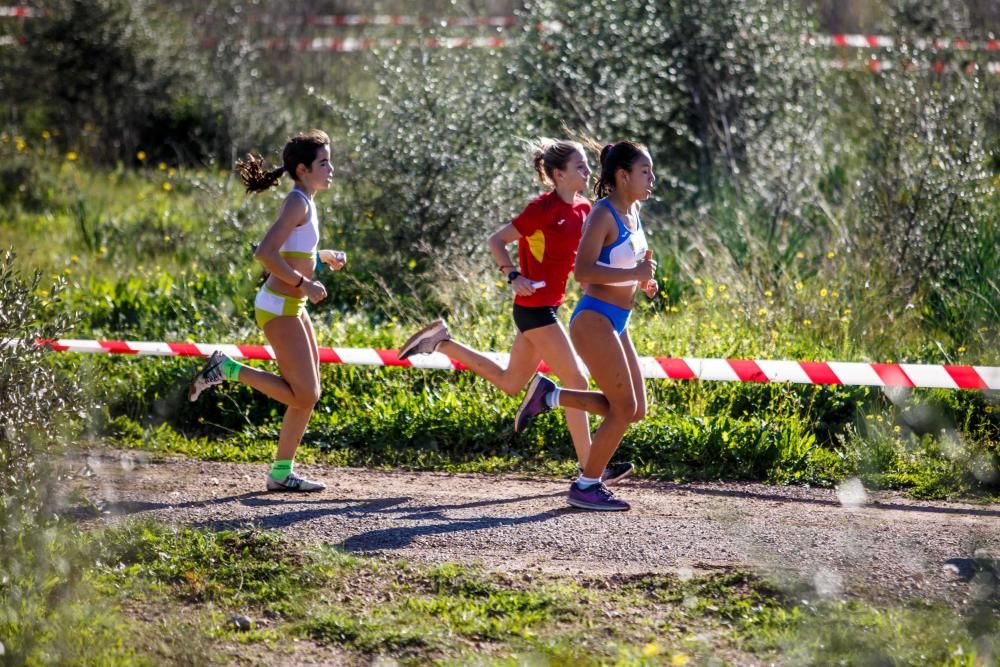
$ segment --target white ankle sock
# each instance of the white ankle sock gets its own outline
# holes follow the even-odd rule
[[[555,387],[545,398],[546,405],[550,408],[555,408],[559,406],[559,398],[561,389],[559,387]]]
[[[589,478],[581,473],[576,482],[577,486],[582,489],[588,488],[596,484],[600,483],[600,478]]]

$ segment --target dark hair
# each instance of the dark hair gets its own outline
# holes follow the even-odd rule
[[[564,170],[570,158],[576,152],[586,155],[583,146],[579,143],[566,140],[555,140],[547,138],[540,138],[528,143],[532,153],[532,160],[533,166],[542,184],[554,184],[553,172],[555,169]]]
[[[615,144],[607,144],[600,152],[600,161],[601,171],[594,187],[595,193],[599,199],[608,196],[615,188],[615,175],[618,170],[630,171],[636,160],[643,155],[648,155],[648,150],[641,144],[629,141],[622,141]]]
[[[263,157],[248,154],[246,159],[236,161],[236,170],[245,184],[247,193],[262,192],[274,186],[286,171],[295,181],[298,164],[305,164],[309,169],[320,149],[330,144],[330,139],[324,131],[314,129],[297,135],[287,142],[282,153],[282,166],[270,171],[264,167]]]

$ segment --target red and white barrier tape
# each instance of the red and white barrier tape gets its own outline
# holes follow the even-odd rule
[[[0,18],[15,18],[32,17],[36,15],[36,12],[32,8],[24,6],[0,6]]]
[[[250,17],[257,22],[283,24],[301,22],[310,25],[333,27],[369,26],[452,27],[510,27],[522,23],[518,16],[506,15],[425,17],[414,15],[369,14],[348,14],[308,15],[298,18],[285,15],[273,17],[263,14]],[[802,34],[802,41],[808,45],[859,48],[892,48],[909,45],[921,50],[973,50],[1000,51],[1000,39],[972,39],[939,37],[931,38],[917,38],[911,41],[883,35],[837,33],[833,34]],[[0,18],[23,18],[43,15],[31,7],[16,5],[12,6],[0,6]],[[559,22],[547,22],[538,26],[540,30],[557,31],[563,29]]]
[[[781,360],[749,360],[706,358],[670,358],[640,357],[640,365],[643,377],[662,379],[755,382],[780,382],[861,386],[885,386],[993,390],[1000,389],[1000,366],[975,366],[842,362],[820,362]],[[62,352],[120,354],[143,356],[205,357],[219,349],[234,359],[274,360],[271,346],[253,345],[60,339],[51,341],[38,341],[39,345]],[[430,369],[467,370],[465,366],[441,353],[416,356],[400,361],[396,351],[371,348],[340,348],[320,347],[320,363],[379,366],[398,366]],[[505,365],[510,355],[497,353],[486,353],[495,362]],[[549,370],[543,363],[539,369],[544,372]]]
[[[386,38],[379,39],[319,37],[315,38],[289,39],[270,39],[262,43],[263,47],[269,50],[292,50],[310,52],[354,52],[410,46],[421,48],[505,48],[509,42],[505,39],[480,37],[470,38],[429,38],[415,41]]]
[[[846,34],[836,34],[822,35],[808,34],[802,36],[803,43],[812,46],[830,46],[866,49],[891,48],[907,46],[911,46],[919,50],[1000,51],[1000,40],[995,39],[977,40],[968,40],[960,38],[917,38],[911,41],[880,35]]]

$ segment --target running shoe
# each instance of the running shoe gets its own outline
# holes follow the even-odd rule
[[[616,498],[612,492],[602,483],[597,483],[585,489],[579,488],[578,481],[571,484],[567,500],[570,505],[578,508],[599,511],[628,511],[631,507],[626,501]]]
[[[208,388],[223,383],[225,378],[222,373],[222,364],[229,358],[222,352],[216,349],[210,356],[204,367],[196,374],[190,383],[188,397],[191,402],[196,401],[202,392]]]
[[[621,462],[617,463],[609,463],[601,475],[601,481],[607,485],[612,485],[630,476],[634,473],[635,467],[631,462]],[[583,470],[578,466],[579,473],[582,474]]]
[[[535,417],[551,409],[547,404],[546,397],[557,387],[554,383],[542,374],[536,374],[526,391],[523,400],[516,413],[514,424],[514,432],[522,432]]]
[[[452,339],[444,320],[438,319],[423,327],[409,338],[399,351],[398,358],[403,361],[414,354],[429,354],[435,352],[440,344]]]
[[[326,489],[326,483],[312,481],[301,477],[291,472],[284,480],[278,481],[267,475],[266,487],[268,491],[297,492],[316,492]]]

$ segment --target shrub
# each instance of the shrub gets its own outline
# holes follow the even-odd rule
[[[7,251],[0,259],[0,473],[5,488],[0,497],[0,634],[4,664],[115,664],[123,649],[115,637],[120,630],[115,616],[86,598],[81,578],[86,560],[67,528],[57,520],[59,475],[50,460],[67,427],[84,407],[76,381],[58,372],[35,343],[36,338],[55,338],[68,324],[52,307],[61,286],[41,291],[39,274],[26,281],[15,269],[13,253]]]

